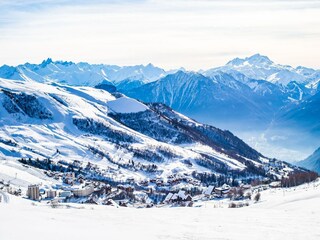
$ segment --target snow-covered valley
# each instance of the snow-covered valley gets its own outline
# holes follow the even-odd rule
[[[59,208],[53,208],[45,203],[34,203],[10,195],[8,203],[0,203],[0,237],[5,240],[28,239],[69,239],[92,239],[96,238],[123,239],[127,238],[144,240],[165,239],[261,239],[319,239],[320,235],[320,210],[319,206],[320,194],[320,185],[319,181],[290,189],[269,189],[261,192],[261,200],[257,203],[252,203],[249,207],[237,208],[229,208],[214,201],[205,202],[200,208],[161,208],[141,209],[108,207],[110,206],[80,205],[68,204],[68,206],[62,204]]]
[[[104,236],[113,239],[135,238],[141,239],[255,239],[262,236],[267,239],[316,239],[320,236],[318,230],[320,212],[317,206],[320,196],[319,180],[312,182],[319,175],[289,163],[265,156],[251,147],[231,132],[198,122],[174,110],[162,103],[144,102],[128,97],[122,93],[110,91],[103,86],[94,88],[84,83],[67,85],[63,82],[52,79],[34,79],[24,76],[21,80],[0,79],[0,212],[3,217],[0,221],[0,238],[4,240],[26,238],[43,239],[70,238],[85,239]],[[207,87],[214,82],[209,92],[213,98],[218,96],[217,91],[224,91],[220,100],[233,94],[230,89],[240,87],[249,90],[229,76],[224,75],[230,86],[223,90],[219,77],[208,78],[200,74],[179,72],[164,78],[170,82],[177,75],[179,80],[175,84],[187,81],[190,86],[197,85],[201,80]],[[240,105],[255,106],[256,102],[244,98]],[[173,97],[163,88],[158,92],[174,101]],[[182,95],[181,99],[188,99],[180,90],[181,86],[172,86]],[[188,108],[196,99],[181,104]],[[76,78],[69,75],[71,82]],[[20,231],[13,231],[18,226]],[[139,66],[142,72],[145,67]],[[49,75],[55,76],[56,72]]]

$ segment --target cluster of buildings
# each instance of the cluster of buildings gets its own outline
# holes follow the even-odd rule
[[[92,184],[80,187],[71,188],[67,189],[68,188],[52,189],[44,189],[40,188],[40,185],[35,184],[33,185],[29,185],[27,191],[27,197],[32,200],[38,201],[42,199],[51,199],[60,198],[60,200],[63,200],[70,197],[87,197],[91,195],[92,193],[96,191],[96,190]]]
[[[191,195],[186,193],[186,191],[180,189],[178,193],[168,193],[168,194],[164,200],[163,203],[166,204],[175,204],[181,206],[187,206],[191,207],[193,204],[193,199]]]
[[[209,186],[203,190],[201,182],[187,175],[177,174],[170,175],[163,178],[158,177],[137,181],[132,177],[127,178],[123,183],[119,182],[112,182],[113,187],[104,183],[109,181],[107,179],[101,180],[107,173],[111,173],[106,169],[101,169],[95,164],[89,163],[84,163],[76,160],[71,163],[59,161],[57,166],[63,166],[70,172],[55,171],[45,170],[44,172],[47,176],[57,180],[62,184],[57,184],[50,189],[44,189],[37,185],[29,185],[27,195],[29,199],[38,201],[42,199],[54,199],[60,201],[68,201],[99,204],[117,204],[120,206],[131,204],[148,204],[145,206],[155,203],[176,206],[193,206],[194,201],[221,198],[239,195],[243,196],[243,192],[251,189],[251,185],[242,185],[236,188],[230,187],[227,183],[220,186]],[[98,176],[99,181],[91,176]],[[137,197],[140,193],[141,198]],[[180,189],[189,189],[188,191]]]
[[[182,183],[187,183],[194,186],[199,186],[201,185],[200,181],[197,180],[189,177],[190,176],[185,176],[177,174],[175,175],[169,175],[166,180],[162,178],[158,177],[159,178],[152,178],[148,180],[143,180],[139,182],[139,185],[142,186],[149,186],[149,184],[153,184],[157,186],[158,187],[169,187]]]
[[[223,184],[222,186],[218,187],[216,187],[212,185],[205,188],[201,194],[199,194],[192,196],[189,194],[184,190],[179,190],[179,191],[175,193],[171,192],[168,193],[163,201],[163,205],[164,204],[175,206],[189,206],[189,207],[193,206],[193,203],[200,200],[206,200],[216,198],[222,198],[239,196],[239,193],[243,198],[245,192],[251,192],[251,185],[245,184],[243,184],[237,188],[229,186],[228,184]]]
[[[10,194],[17,196],[21,196],[22,192],[23,191],[19,188],[15,187],[10,184],[10,181],[6,182],[4,180],[0,180],[0,190],[4,191]]]

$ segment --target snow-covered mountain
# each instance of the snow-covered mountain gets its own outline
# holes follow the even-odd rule
[[[268,57],[257,54],[243,59],[237,58],[229,62],[224,66],[197,73],[182,71],[168,75],[157,81],[127,90],[121,90],[132,97],[148,102],[162,102],[179,111],[198,120],[235,131],[247,140],[252,142],[258,136],[263,139],[264,150],[273,146],[268,143],[283,147],[283,151],[300,151],[308,144],[312,147],[320,144],[319,140],[313,140],[318,133],[319,117],[318,108],[315,104],[319,90],[319,70],[301,67],[294,68],[289,66],[274,63]],[[299,138],[292,138],[292,132],[298,133]]]
[[[169,75],[159,80],[125,92],[128,96],[139,99],[146,102],[161,102],[171,107],[176,110],[200,120],[208,122],[220,122],[246,121],[250,120],[252,123],[261,124],[269,122],[274,108],[269,102],[270,98],[257,94],[246,85],[236,80],[230,75],[223,73],[214,75],[209,78],[201,74],[192,72],[184,72],[180,71]]]
[[[92,86],[112,92],[120,92],[146,102],[158,102],[163,103],[188,116],[200,121],[237,132],[247,141],[252,141],[252,131],[261,136],[270,135],[270,139],[279,138],[283,133],[284,126],[290,130],[299,130],[299,136],[303,136],[304,132],[311,133],[312,137],[299,138],[289,148],[294,149],[307,143],[314,142],[314,135],[318,134],[317,128],[319,116],[317,110],[317,93],[319,93],[320,71],[300,66],[295,68],[291,66],[276,64],[267,57],[259,54],[241,59],[237,58],[230,61],[224,66],[210,69],[206,71],[189,72],[184,69],[166,71],[151,64],[121,67],[112,65],[65,62],[48,59],[39,64],[25,64],[14,67],[3,65],[0,69],[0,77],[16,80],[29,81],[36,81],[42,83],[57,83],[75,86]],[[286,141],[276,143],[277,146],[288,145]],[[320,142],[316,141],[311,147],[319,146]],[[282,139],[294,139],[290,136],[286,136]],[[268,133],[272,132],[272,136]]]
[[[259,54],[256,54],[249,57],[243,58],[245,59],[236,58],[228,62],[225,66],[214,68],[204,71],[204,75],[209,76],[213,74],[217,71],[227,72],[238,72],[243,74],[247,77],[252,79],[261,80],[265,80],[274,83],[286,86],[289,82],[296,82],[300,84],[310,84],[310,88],[312,84],[320,79],[320,71],[314,70],[310,68],[305,68],[300,66],[296,68],[287,65],[283,65],[277,64],[272,61],[267,57]]]
[[[166,104],[175,109],[202,121],[217,123],[223,118],[224,123],[227,116],[229,122],[233,122],[233,119],[241,120],[244,116],[249,123],[259,122],[261,126],[266,127],[265,122],[270,123],[282,108],[286,107],[294,102],[296,105],[302,101],[311,97],[317,92],[317,84],[319,80],[319,71],[308,68],[299,67],[295,68],[288,66],[273,63],[268,57],[258,54],[242,59],[237,58],[229,62],[224,66],[197,73],[182,71],[176,72],[149,84],[142,85],[138,84],[128,88],[121,88],[121,91],[130,96],[149,102],[161,102]]]
[[[128,66],[120,67],[115,65],[93,64],[84,63],[84,62],[77,63],[62,61],[54,61],[49,58],[40,64],[32,64],[28,63],[14,67],[5,65],[0,68],[0,77],[7,79],[20,80],[27,80],[25,81],[33,80],[39,82],[57,82],[75,86],[95,86],[102,83],[107,83],[116,85],[123,80],[131,79],[143,83],[154,81],[165,75],[166,73],[163,69],[156,67],[151,64],[145,65]]]
[[[296,164],[307,169],[320,173],[320,148],[318,148],[314,153],[304,160],[301,161]]]
[[[187,178],[193,179],[200,174],[212,174],[226,176],[232,175],[243,178],[258,176],[280,177],[293,167],[281,161],[269,160],[228,131],[223,131],[217,128],[199,123],[182,115],[163,104],[150,104],[146,105],[138,101],[120,94],[111,94],[103,90],[89,87],[72,87],[56,83],[46,84],[33,81],[21,81],[0,79],[0,158],[49,158],[54,161],[62,161],[71,162],[75,160],[95,162],[105,169],[106,173],[119,180],[131,177],[137,180],[160,177],[165,178],[170,175],[180,174]],[[279,167],[275,171],[274,164]]]

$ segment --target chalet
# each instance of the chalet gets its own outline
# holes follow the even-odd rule
[[[178,192],[178,200],[181,201],[192,201],[192,199],[191,195],[187,194],[186,193],[185,191],[181,190]]]
[[[76,167],[80,168],[82,164],[79,160],[74,160],[72,165],[75,167]]]
[[[214,186],[210,186],[206,188],[203,193],[206,197],[209,197],[215,193],[215,187]]]
[[[219,187],[214,189],[215,194],[216,194],[222,197],[223,195],[227,195],[230,191],[231,187],[229,185],[225,184],[222,185],[224,186]]]
[[[138,183],[142,186],[148,186],[148,182],[149,184],[148,180],[143,180]]]
[[[156,179],[156,185],[159,186],[163,186],[164,184],[164,183],[163,179]]]
[[[124,201],[119,201],[119,206],[123,207],[127,207],[128,205],[128,203]]]
[[[111,199],[108,199],[104,201],[104,204],[110,206],[118,207],[118,205],[115,201]]]
[[[168,193],[166,197],[163,202],[165,203],[169,203],[174,194],[172,193]]]
[[[155,205],[152,203],[148,203],[146,206],[146,208],[151,208]]]
[[[275,182],[271,182],[269,185],[270,188],[277,188],[281,187],[281,182],[279,181],[273,181]]]
[[[17,196],[21,196],[22,192],[23,191],[19,188],[20,189],[16,189],[13,191],[13,195]]]
[[[192,199],[191,195],[187,194],[186,193],[185,191],[181,190],[177,193],[169,193],[166,197],[164,201],[166,203],[170,203],[186,201],[192,201]]]

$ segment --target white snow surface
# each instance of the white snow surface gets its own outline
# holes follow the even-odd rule
[[[148,109],[148,107],[136,100],[131,98],[126,97],[122,97],[115,100],[111,101],[108,102],[108,106],[114,111],[118,113],[134,113],[144,111]]]
[[[315,240],[320,238],[320,210],[319,206],[320,194],[319,182],[285,190],[277,189],[261,191],[261,202],[253,203],[248,207],[238,208],[215,208],[216,204],[209,202],[197,208],[156,208],[146,209],[120,208],[105,206],[69,204],[69,208],[64,205],[54,209],[45,203],[39,203],[11,196],[1,192],[1,194],[9,198],[7,203],[0,203],[0,240],[32,239],[36,240],[45,239],[49,240],[58,239],[95,239],[106,238],[115,240],[130,239],[148,240],[165,239],[224,239],[228,240],[255,239],[271,239],[278,240],[291,239],[295,240],[302,239]]]

